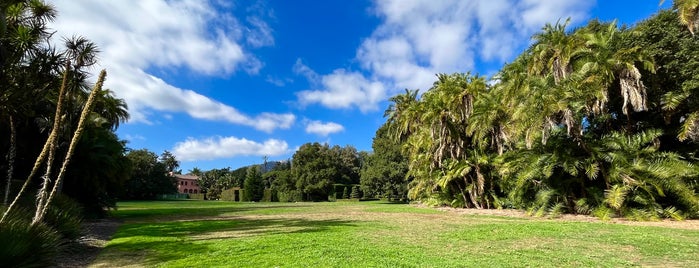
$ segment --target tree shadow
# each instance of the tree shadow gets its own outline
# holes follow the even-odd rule
[[[271,205],[265,204],[255,205],[245,204],[245,206],[208,207],[179,207],[157,208],[131,209],[127,209],[115,211],[112,213],[112,217],[120,220],[135,221],[162,220],[165,216],[168,220],[187,219],[199,217],[206,217],[219,216],[224,214],[239,213],[243,212],[260,211],[268,209],[293,208],[297,208],[308,207],[304,205],[289,204],[287,205]]]
[[[139,259],[149,266],[164,262],[181,259],[198,254],[209,254],[211,250],[205,241],[218,240],[230,240],[234,244],[236,239],[243,239],[258,236],[328,232],[333,232],[336,227],[357,227],[352,221],[332,219],[324,219],[320,220],[300,218],[275,218],[267,219],[239,217],[233,217],[229,219],[218,219],[149,223],[124,224],[112,238],[112,242],[106,248],[109,253],[108,259],[121,262],[124,256],[120,253],[140,255]]]

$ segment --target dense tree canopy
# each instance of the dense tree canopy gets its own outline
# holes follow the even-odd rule
[[[491,81],[477,75],[465,74],[439,75],[433,87],[420,96],[413,90],[393,97],[387,115],[390,136],[401,145],[409,160],[408,173],[413,179],[410,185],[409,198],[431,203],[480,208],[499,207],[526,208],[539,215],[563,212],[593,214],[603,218],[617,216],[645,219],[661,217],[699,217],[699,199],[696,194],[699,171],[696,166],[697,134],[697,91],[699,87],[695,55],[699,41],[686,31],[677,15],[669,11],[664,11],[632,28],[618,28],[616,23],[591,22],[582,28],[569,30],[566,23],[547,25],[534,37],[532,46],[511,63],[506,65]]]
[[[385,197],[390,198],[407,199],[407,186],[408,182],[406,178],[407,168],[407,160],[401,150],[400,143],[388,135],[389,124],[385,124],[378,129],[372,143],[373,153],[367,156],[362,169],[360,181],[365,197],[381,198]]]
[[[126,199],[154,199],[157,195],[164,194],[171,194],[176,192],[176,184],[174,178],[168,174],[167,167],[165,163],[158,161],[159,157],[154,153],[146,149],[128,151],[126,156],[131,163],[131,173],[130,177],[125,183],[122,197]]]

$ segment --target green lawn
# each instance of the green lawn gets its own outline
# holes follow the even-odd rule
[[[635,266],[699,267],[699,230],[638,226],[599,222],[577,222],[536,218],[464,215],[435,209],[414,207],[409,205],[374,202],[298,203],[244,203],[197,201],[164,201],[160,202],[122,202],[114,215],[125,222],[97,259],[93,266],[110,267],[119,266],[210,267],[471,267],[516,266],[546,267]]]

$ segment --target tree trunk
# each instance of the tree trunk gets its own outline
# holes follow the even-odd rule
[[[48,155],[46,171],[43,177],[42,187],[37,196],[36,210],[35,215],[32,221],[32,225],[34,225],[38,222],[37,219],[44,207],[46,202],[48,188],[50,183],[51,175],[52,163],[55,157],[55,154],[60,127],[62,122],[65,117],[63,115],[63,103],[65,98],[68,79],[68,75],[70,68],[70,61],[66,61],[66,68],[60,90],[54,117],[54,123],[51,132],[47,141],[48,145]]]
[[[90,112],[91,112],[95,97],[101,90],[106,75],[106,71],[102,70],[97,81],[84,106],[79,119],[77,128],[71,140],[68,151],[65,157],[52,190],[42,209],[38,215],[34,220],[33,225],[41,221],[46,213],[49,206],[55,195],[58,191],[65,175],[65,171],[70,162],[76,146],[79,141],[85,126],[85,122]]]
[[[46,158],[49,150],[50,144],[52,143],[53,135],[50,135],[43,147],[39,155],[35,161],[34,165],[30,173],[22,187],[15,197],[13,201],[4,213],[0,219],[0,223],[2,223],[10,213],[26,190],[32,178],[34,177]],[[59,104],[62,100],[63,94],[65,90],[70,66],[70,62],[66,62],[66,71],[65,71],[61,88],[59,92]],[[58,115],[56,120],[63,120]]]
[[[13,177],[14,169],[14,163],[16,155],[16,128],[14,123],[14,119],[10,114],[9,118],[10,132],[10,145],[7,157],[8,163],[8,169],[6,187],[3,201],[3,205],[6,206],[8,205],[9,197],[11,189],[11,185]]]

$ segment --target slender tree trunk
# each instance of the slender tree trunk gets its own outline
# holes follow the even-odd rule
[[[14,123],[14,119],[10,114],[9,118],[10,130],[10,145],[8,153],[8,169],[6,187],[3,201],[3,205],[6,206],[8,205],[9,198],[14,171],[14,163],[16,155],[16,128]]]
[[[53,126],[48,141],[48,156],[45,175],[44,173],[41,190],[37,194],[36,210],[32,225],[35,225],[38,221],[39,216],[44,209],[48,195],[48,190],[51,183],[51,173],[55,157],[60,129],[63,119],[65,118],[63,114],[63,107],[65,100],[66,90],[67,86],[68,74],[70,67],[70,62],[66,62],[66,68],[61,87],[55,113]]]
[[[25,193],[31,180],[36,174],[46,158],[49,151],[50,144],[52,144],[53,140],[57,135],[49,135],[49,137],[45,143],[39,155],[35,161],[34,165],[30,173],[22,187],[19,192],[15,197],[13,201],[4,213],[0,219],[0,223],[2,223],[10,213],[16,205],[21,196]],[[66,70],[64,74],[62,83],[61,88],[59,91],[59,95],[58,106],[59,106],[62,101],[66,86],[67,86],[67,80],[70,66],[70,62],[66,62]],[[55,120],[62,120],[64,119],[57,114]],[[54,130],[58,130],[55,128],[56,122],[54,122],[54,129],[52,129],[52,134]]]
[[[51,182],[51,171],[53,167],[52,164],[55,158],[56,145],[58,137],[58,132],[52,132],[52,137],[54,134],[57,135],[50,139],[49,149],[47,162],[46,167],[46,171],[42,177],[43,180],[40,191],[37,193],[36,204],[36,209],[32,225],[34,225],[38,216],[45,206],[45,202],[48,195],[48,189]]]
[[[91,112],[95,97],[102,89],[103,82],[106,76],[106,71],[102,70],[97,81],[84,106],[81,113],[77,128],[73,135],[68,151],[63,162],[52,190],[40,214],[34,220],[32,224],[35,224],[41,221],[46,213],[48,208],[63,180],[65,176],[65,172],[74,152],[76,146],[80,139],[85,126],[85,122],[90,113]]]

